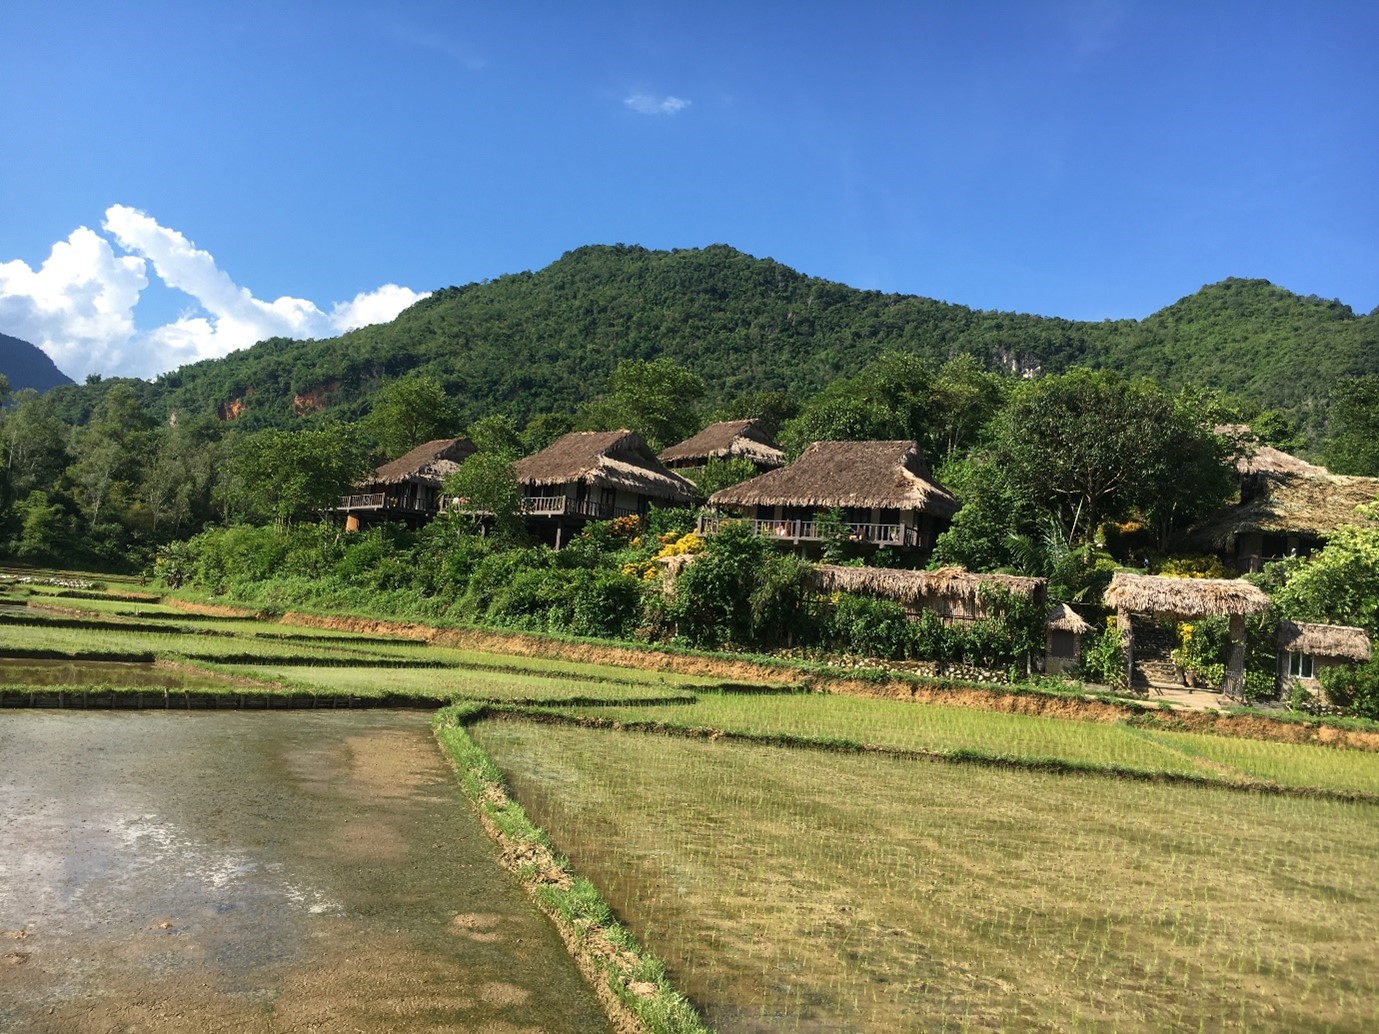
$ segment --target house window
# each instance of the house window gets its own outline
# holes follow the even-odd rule
[[[1299,652],[1289,652],[1289,674],[1294,677],[1310,679],[1314,677],[1314,670],[1313,655]]]

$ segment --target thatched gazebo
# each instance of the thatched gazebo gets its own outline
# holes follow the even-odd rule
[[[704,467],[710,459],[746,459],[762,472],[781,467],[785,464],[785,454],[768,434],[763,431],[757,419],[746,419],[719,422],[712,424],[691,437],[660,452],[659,459],[669,467],[690,469]]]
[[[475,453],[476,447],[468,437],[431,440],[414,448],[402,456],[378,467],[372,475],[355,486],[357,491],[341,498],[336,510],[345,514],[347,530],[357,529],[363,519],[375,516],[406,521],[413,524],[422,523],[439,513],[442,503],[441,489],[445,478],[455,471],[464,460]]]
[[[1130,685],[1134,664],[1134,634],[1131,615],[1143,615],[1155,620],[1186,621],[1215,616],[1228,616],[1232,643],[1223,691],[1227,696],[1240,696],[1243,688],[1246,615],[1262,613],[1269,605],[1269,597],[1261,590],[1244,580],[1177,578],[1116,572],[1104,597],[1107,605],[1115,608],[1118,626],[1125,638],[1126,683]]]
[[[638,434],[628,430],[604,432],[572,432],[513,466],[523,497],[523,513],[541,529],[552,530],[557,548],[567,532],[583,526],[588,520],[605,520],[625,516],[644,516],[652,505],[692,505],[696,491],[691,483],[666,468]]]
[[[1046,591],[1045,579],[993,574],[974,574],[959,568],[943,568],[936,571],[895,569],[821,564],[809,568],[805,574],[806,584],[820,593],[845,592],[873,596],[900,602],[910,617],[916,618],[926,611],[933,612],[946,623],[974,621],[989,616],[981,591],[984,586],[998,587],[1020,597],[1042,600]]]
[[[741,509],[757,533],[797,544],[822,542],[824,536],[815,518],[820,511],[839,508],[852,540],[874,546],[928,550],[961,505],[948,489],[934,481],[918,444],[912,441],[826,441],[813,443],[794,463],[717,492],[707,501],[716,511],[722,508]],[[710,534],[717,530],[719,516],[701,518],[701,533]]]
[[[1059,603],[1050,610],[1045,620],[1046,638],[1045,669],[1046,674],[1058,674],[1075,669],[1080,665],[1082,656],[1082,638],[1094,628],[1067,603]]]
[[[1340,664],[1369,661],[1371,654],[1371,643],[1365,630],[1356,627],[1288,621],[1279,622],[1277,638],[1279,653],[1279,686],[1284,688],[1293,683],[1299,683],[1312,690],[1317,684],[1317,672],[1323,668]]]

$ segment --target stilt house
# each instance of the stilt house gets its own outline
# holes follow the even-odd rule
[[[515,471],[523,496],[523,510],[533,528],[545,538],[552,539],[557,547],[591,520],[607,520],[630,515],[645,516],[652,505],[692,506],[695,490],[691,483],[667,469],[637,434],[627,430],[607,432],[571,432],[544,449],[515,463]]]
[[[961,505],[946,488],[934,481],[918,444],[912,441],[827,441],[814,443],[792,464],[715,493],[708,501],[715,513],[700,519],[700,533],[713,534],[724,518],[719,510],[739,510],[759,534],[797,545],[820,544],[824,536],[816,518],[821,511],[840,508],[851,539],[861,544],[878,548],[888,547],[927,553]]]
[[[377,468],[372,476],[356,486],[357,491],[341,498],[336,511],[346,515],[347,527],[352,529],[374,520],[398,520],[417,525],[427,522],[443,508],[441,490],[444,479],[477,450],[469,438],[430,440],[400,457]]]
[[[1264,563],[1291,555],[1305,555],[1321,547],[1340,525],[1374,523],[1354,512],[1357,506],[1379,500],[1379,478],[1337,475],[1270,446],[1255,445],[1236,462],[1241,481],[1238,501],[1199,525],[1188,536],[1193,543],[1221,555],[1226,563],[1242,573],[1260,571]],[[1249,430],[1225,425],[1216,429],[1220,433],[1241,436]]]
[[[785,454],[773,440],[761,428],[758,419],[715,422],[690,438],[668,448],[660,453],[659,459],[669,467],[684,469],[695,469],[704,467],[710,459],[746,459],[762,472],[785,466]]]

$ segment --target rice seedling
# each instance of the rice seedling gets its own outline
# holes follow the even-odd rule
[[[1371,864],[1379,805],[1243,794],[1222,789],[915,762],[894,758],[648,736],[510,721],[485,721],[472,728],[536,823],[603,895],[713,1023],[728,1030],[764,1018],[771,1029],[1119,1029],[1361,1029],[1379,1019],[1379,985],[1369,960],[1379,931],[1379,874]],[[743,1003],[753,1003],[756,1020],[744,1024]]]
[[[1315,787],[1379,795],[1379,755],[1367,752],[1338,749],[1310,744],[1295,744],[1188,733],[1154,731],[1142,731],[1147,738],[1192,756],[1230,767],[1244,775],[1293,787]]]

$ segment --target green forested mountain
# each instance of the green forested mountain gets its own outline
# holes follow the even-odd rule
[[[1216,387],[1263,407],[1279,407],[1315,426],[1337,377],[1379,371],[1379,314],[1358,317],[1341,303],[1297,296],[1261,280],[1229,280],[1209,286],[1144,319],[1094,323],[1020,314],[981,311],[920,297],[864,291],[803,275],[769,259],[757,259],[725,246],[665,252],[620,245],[584,247],[568,253],[547,268],[437,292],[386,324],[321,341],[270,340],[219,360],[205,361],[134,387],[152,411],[231,416],[246,427],[287,426],[323,408],[352,419],[367,411],[371,394],[385,382],[412,371],[437,378],[455,398],[462,422],[499,410],[522,422],[539,412],[572,411],[599,391],[620,359],[670,358],[704,378],[712,405],[754,390],[787,389],[807,395],[840,375],[851,375],[883,350],[900,349],[938,360],[969,352],[993,367],[1058,372],[1076,365],[1108,367],[1173,386]],[[56,401],[64,415],[80,421],[109,383],[61,388]]]

